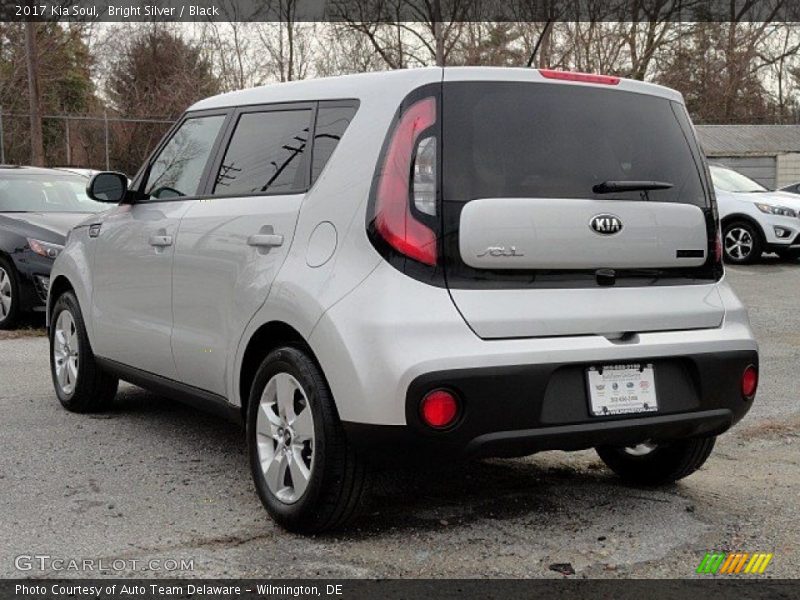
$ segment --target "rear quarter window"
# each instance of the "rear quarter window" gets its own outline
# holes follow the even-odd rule
[[[312,152],[312,162],[311,185],[315,182],[327,164],[356,113],[358,107],[352,103],[344,105],[334,102],[321,102],[317,112],[314,140]]]

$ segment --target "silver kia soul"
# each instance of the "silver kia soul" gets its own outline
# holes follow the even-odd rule
[[[438,458],[528,455],[543,450],[593,448],[616,474],[639,484],[672,483],[702,466],[719,435],[743,417],[753,403],[758,377],[758,350],[745,309],[723,278],[715,201],[707,168],[680,94],[662,87],[613,77],[528,69],[428,68],[273,85],[216,96],[189,108],[130,184],[121,174],[98,173],[87,190],[94,199],[119,205],[75,228],[53,269],[48,306],[52,375],[58,399],[70,411],[89,412],[109,407],[120,379],[217,410],[245,422],[251,469],[260,499],[276,522],[293,531],[314,532],[344,525],[361,503],[371,463],[393,456]]]

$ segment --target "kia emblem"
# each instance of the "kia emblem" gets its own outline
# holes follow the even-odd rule
[[[620,218],[615,215],[609,214],[600,214],[592,217],[589,223],[590,228],[596,233],[602,235],[612,235],[620,232],[623,228],[623,224]]]

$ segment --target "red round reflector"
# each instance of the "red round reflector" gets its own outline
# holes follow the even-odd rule
[[[439,389],[430,392],[424,396],[421,402],[420,407],[421,416],[424,423],[433,428],[443,428],[452,424],[456,419],[458,412],[458,400],[454,394],[446,390]]]
[[[752,398],[756,392],[758,381],[758,373],[756,369],[753,365],[749,365],[743,372],[741,385],[742,389],[742,393],[745,398]]]

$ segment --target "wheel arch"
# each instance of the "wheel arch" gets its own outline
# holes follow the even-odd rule
[[[15,253],[4,250],[2,246],[0,246],[0,257],[10,263],[13,268],[19,272],[14,256]]]
[[[50,284],[50,289],[48,295],[48,300],[46,310],[46,323],[49,328],[50,322],[50,317],[52,313],[53,306],[57,298],[67,291],[76,291],[70,280],[64,275],[57,275],[55,279]]]
[[[247,409],[251,387],[256,374],[264,359],[273,350],[281,346],[289,345],[297,347],[308,353],[309,357],[319,368],[327,382],[324,372],[315,353],[306,339],[298,330],[284,321],[274,320],[263,324],[254,331],[247,342],[239,368],[239,379],[236,391],[239,397],[243,419],[246,419]]]

